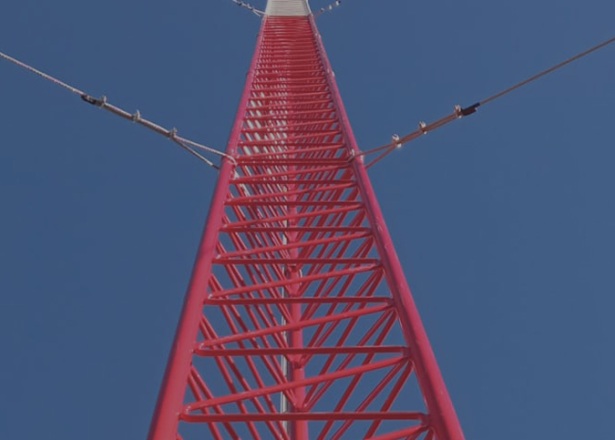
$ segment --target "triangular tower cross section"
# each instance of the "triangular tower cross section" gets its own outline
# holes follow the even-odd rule
[[[202,439],[281,439],[463,440],[463,436],[389,236],[354,139],[321,40],[305,0],[273,0],[269,3],[227,153],[236,159],[223,164],[151,428],[149,440]]]

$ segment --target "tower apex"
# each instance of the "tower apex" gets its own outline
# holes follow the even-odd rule
[[[307,16],[311,14],[308,0],[268,0],[267,3],[265,14],[269,16]]]

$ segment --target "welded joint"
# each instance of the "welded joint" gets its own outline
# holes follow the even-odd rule
[[[355,160],[362,162],[360,163],[364,163],[364,160],[365,152],[353,150],[352,150],[348,153],[348,157],[347,162],[350,163]]]

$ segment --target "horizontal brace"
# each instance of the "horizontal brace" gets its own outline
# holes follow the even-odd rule
[[[302,123],[306,125],[314,125],[327,124],[331,121],[338,122],[337,115],[329,109],[324,111],[318,110],[317,114],[307,114],[295,113],[287,115],[273,115],[269,113],[255,115],[246,115],[244,118],[245,125],[254,124],[268,125],[289,124],[295,124]],[[320,144],[327,145],[335,143],[344,143],[342,142],[319,142]],[[241,139],[238,144],[245,142],[245,139]],[[259,139],[259,141],[266,141],[269,139]],[[302,141],[299,145],[303,145]]]
[[[374,307],[355,310],[319,318],[292,323],[287,323],[283,325],[274,326],[233,335],[216,338],[205,341],[198,345],[198,349],[201,350],[211,347],[243,341],[252,340],[273,334],[277,334],[300,329],[317,326],[331,322],[337,322],[342,320],[382,313],[390,311],[393,307],[389,305],[380,305]]]
[[[308,179],[286,180],[281,179],[271,180],[266,180],[260,177],[256,178],[249,178],[237,179],[231,183],[235,185],[248,185],[252,187],[259,187],[263,186],[267,187],[274,186],[299,186],[307,189],[310,191],[320,191],[320,188],[329,188],[332,186],[324,186],[330,183],[336,183],[335,188],[352,188],[357,186],[356,181],[341,180],[337,181],[333,180],[325,181],[314,179]]]
[[[295,148],[302,151],[317,151],[321,150],[345,148],[345,142],[321,142],[312,144],[304,142],[289,142],[286,140],[283,142],[276,140],[265,139],[263,140],[251,140],[253,141],[243,140],[238,143],[238,146],[244,148],[248,147],[255,148]],[[257,154],[250,156],[241,156],[236,159],[239,160],[253,158],[259,158]],[[270,155],[275,153],[266,153]]]
[[[371,233],[373,229],[365,227],[339,226],[307,226],[303,227],[271,226],[263,226],[241,227],[231,225],[222,227],[221,232],[226,233],[256,233],[279,232],[297,233],[306,232],[314,232],[318,233],[323,232],[337,233],[354,232],[358,232]]]
[[[325,134],[320,130],[312,132],[304,132],[300,135],[296,135],[294,130],[287,133],[275,132],[276,138],[266,139],[256,139],[250,133],[244,134],[244,138],[237,143],[238,147],[245,150],[249,148],[255,150],[239,154],[238,160],[245,162],[263,160],[271,163],[292,161],[305,162],[341,161],[349,155],[344,153],[344,157],[338,157],[334,155],[340,151],[349,151],[344,142],[340,139],[341,135],[337,130]],[[325,155],[317,153],[331,152]],[[332,138],[324,141],[327,137]]]
[[[295,33],[288,33],[290,32],[272,34],[266,29],[265,34],[266,38],[264,39],[263,48],[262,47],[263,52],[271,52],[276,51],[284,54],[288,54],[288,49],[299,48],[303,50],[308,50],[315,51],[316,49],[315,43],[313,39],[309,37],[300,36]],[[291,51],[292,54],[295,51]]]
[[[413,440],[418,439],[418,435],[423,433],[432,427],[425,424],[426,425],[417,426],[408,428],[391,433],[380,435],[376,437],[371,437],[366,440],[390,440],[411,439]],[[427,421],[424,422],[427,423]]]
[[[305,379],[247,391],[227,396],[209,399],[205,401],[196,402],[185,407],[184,414],[196,410],[204,410],[211,407],[253,399],[261,396],[275,394],[285,391],[307,386],[363,374],[367,372],[384,369],[408,360],[407,358],[394,358],[357,367],[350,368]]]
[[[267,124],[268,126],[275,125],[275,127],[269,127],[278,131],[284,129],[289,131],[293,131],[300,128],[309,132],[316,131],[327,131],[334,130],[334,127],[339,127],[339,121],[335,118],[327,118],[329,119],[307,120],[303,119],[293,120],[284,119],[282,124]]]
[[[262,180],[258,177],[253,179],[246,179],[239,182],[231,182],[231,185],[241,190],[245,190],[247,186],[249,192],[270,192],[268,199],[261,198],[253,200],[243,200],[246,201],[257,201],[255,200],[265,201],[269,199],[285,200],[283,190],[288,188],[296,188],[306,191],[298,195],[303,196],[308,195],[312,192],[322,194],[329,189],[321,189],[323,188],[331,188],[325,186],[319,182],[315,182],[311,179],[291,181],[287,180],[274,180],[268,181]],[[341,190],[356,189],[357,183],[345,183],[337,185],[334,191]],[[358,194],[355,190],[352,194],[344,194],[346,201],[352,201],[361,202],[358,200]],[[328,178],[329,174],[322,176],[323,180]],[[244,198],[247,196],[240,196]]]
[[[282,59],[290,53],[297,55],[316,55],[316,47],[312,40],[294,41],[288,42],[280,41],[276,39],[275,43],[266,42],[259,53],[260,57],[258,63],[262,60],[266,62],[270,60],[278,60]]]
[[[289,158],[285,156],[292,156],[301,155],[307,157],[300,157],[300,159],[309,159],[312,153],[320,153],[329,151],[333,154],[337,154],[341,152],[345,155],[341,157],[329,157],[326,159],[346,159],[348,155],[348,150],[344,144],[337,144],[325,147],[307,148],[298,147],[294,152],[283,153],[269,152],[263,153],[245,154],[245,156],[238,156],[236,160],[237,163],[248,162],[260,159],[265,160],[273,160],[282,156],[285,160]],[[261,147],[251,147],[247,145],[243,145],[239,148],[263,148]],[[272,176],[272,174],[262,174],[262,179]],[[246,179],[251,179],[254,177],[250,176],[251,177],[243,177]],[[279,173],[277,174],[283,176],[286,174]],[[236,182],[242,178],[233,180]],[[289,148],[293,148],[295,146],[289,146]],[[322,184],[327,182],[318,182]],[[284,180],[277,180],[280,182]]]
[[[280,83],[273,81],[275,77],[261,76],[260,81],[253,83],[251,89],[252,93],[257,92],[255,91],[262,92],[270,91],[274,93],[285,93],[290,95],[295,91],[302,93],[312,92],[313,93],[330,93],[330,89],[328,88],[327,84],[323,83],[319,77],[303,78],[301,80],[297,80],[291,77],[284,83],[284,87],[280,87]]]
[[[329,90],[323,91],[317,93],[313,92],[301,94],[289,93],[282,90],[277,90],[266,92],[261,90],[257,92],[252,91],[253,96],[249,97],[249,101],[279,102],[290,103],[299,103],[303,104],[308,103],[323,103],[330,100],[331,96],[331,92]]]
[[[321,188],[329,182],[331,182],[342,185],[347,188],[353,188],[357,186],[356,182],[343,179],[335,180],[337,168],[325,169],[321,171],[303,170],[291,173],[297,178],[292,178],[283,173],[259,174],[252,176],[246,176],[238,178],[230,182],[230,185],[244,189],[249,186],[253,192],[268,191],[273,191],[273,188],[287,187],[292,186],[298,188]],[[268,176],[276,176],[272,179],[267,179]],[[246,167],[251,164],[245,164]]]
[[[222,291],[213,292],[205,302],[211,301],[220,298],[227,298],[236,295],[240,295],[252,292],[260,292],[264,290],[315,281],[339,278],[383,269],[380,264],[374,264],[357,267],[353,267],[341,270],[304,276],[295,282],[288,280],[282,280],[249,286],[244,286]],[[281,302],[294,300],[289,298],[277,300]],[[261,299],[265,302],[269,299]],[[301,299],[308,301],[305,297]]]
[[[293,54],[297,51],[289,50],[296,47],[301,49],[303,51],[315,52],[316,50],[314,39],[289,33],[272,35],[267,33],[267,30],[265,33],[266,37],[263,44],[262,52],[258,53],[268,53],[279,52],[286,55],[289,53]],[[278,57],[278,59],[283,58],[285,57]]]
[[[304,79],[301,81],[293,77],[285,78],[285,82],[275,81],[275,75],[261,74],[255,78],[255,81],[251,84],[251,88],[262,86],[273,87],[277,90],[284,91],[289,90],[293,87],[304,89],[316,86],[321,86],[327,90],[331,90],[326,82],[326,77],[323,75],[315,76],[310,78]]]
[[[337,118],[327,115],[323,118],[314,119],[306,118],[294,118],[291,115],[281,115],[279,120],[273,120],[269,119],[264,121],[254,118],[250,120],[245,120],[245,126],[243,130],[251,130],[255,128],[270,128],[274,134],[285,133],[299,129],[302,129],[309,133],[316,131],[331,131],[335,130],[339,131],[339,122]],[[271,114],[264,115],[269,118]],[[312,101],[301,101],[304,103]],[[288,116],[290,120],[285,117]]]
[[[331,98],[327,96],[329,93],[318,93],[320,97],[312,96],[298,97],[291,93],[285,94],[284,95],[270,92],[259,92],[260,96],[249,97],[247,109],[251,109],[255,108],[255,103],[262,106],[267,105],[276,105],[280,106],[299,105],[303,106],[310,105],[319,105]]]
[[[295,122],[287,120],[283,114],[279,118],[259,119],[255,118],[247,122],[248,127],[245,127],[241,132],[241,137],[237,145],[249,145],[256,141],[259,145],[282,148],[287,148],[292,145],[297,149],[325,146],[332,144],[345,144],[345,142],[339,138],[335,140],[327,140],[323,138],[341,135],[338,125],[334,123],[330,123],[325,119],[332,116],[324,113],[323,118],[315,119],[299,119]],[[275,124],[275,129],[270,126]]]
[[[247,200],[227,200],[224,206],[250,206],[255,207],[278,206],[309,206],[318,207],[323,206],[327,207],[332,206],[351,206],[358,210],[363,207],[363,203],[358,203],[354,201],[284,201],[262,200],[251,201]]]
[[[338,122],[337,116],[330,110],[328,109],[323,111],[319,110],[315,113],[306,114],[296,113],[285,115],[274,115],[270,113],[260,113],[256,115],[247,114],[244,118],[245,125],[251,124],[255,125],[259,124],[264,125],[295,124],[301,123],[307,125],[314,125],[327,124],[331,121]],[[327,145],[335,142],[321,142],[322,144]],[[239,140],[239,145],[246,140]],[[261,141],[265,141],[268,139],[258,139]]]
[[[279,95],[280,97],[292,95],[294,100],[300,97],[313,97],[318,96],[323,99],[327,97],[331,96],[331,92],[327,89],[320,91],[313,91],[297,92],[297,91],[290,93],[285,89],[274,88],[268,89],[260,89],[257,91],[253,88],[251,92],[253,96],[251,99],[257,99],[260,97],[255,95],[264,93],[269,94]]]
[[[349,167],[348,160],[344,158],[336,159],[300,159],[290,160],[282,159],[278,161],[274,160],[258,159],[252,160],[245,158],[238,163],[241,165],[253,165],[276,166],[300,166],[333,165],[338,165],[339,168],[345,168]]]
[[[276,80],[276,75],[262,75],[259,77],[257,76],[252,84],[252,87],[262,85],[275,85],[292,86],[297,85],[301,87],[309,87],[317,85],[320,85],[329,89],[328,83],[326,77],[324,76],[312,78],[308,84],[305,81],[292,78],[285,79],[284,83],[280,83],[279,78]]]
[[[279,252],[288,251],[294,249],[298,249],[315,248],[321,245],[343,242],[348,242],[348,244],[353,241],[372,237],[371,230],[370,232],[335,236],[336,237],[328,237],[311,240],[290,242],[286,244],[276,246],[264,247],[259,246],[254,248],[233,252],[227,252],[223,254],[220,254],[220,257],[227,258],[240,258],[247,257],[250,255],[261,255],[270,253],[274,254]]]
[[[334,174],[340,171],[340,168],[337,166],[332,166],[326,165],[321,167],[316,167],[308,169],[300,169],[288,170],[272,173],[258,173],[247,176],[239,177],[241,178],[248,177],[256,179],[269,178],[278,178],[276,177],[288,178],[293,176],[310,175],[329,173],[330,174]],[[238,159],[238,163],[240,163],[242,159]]]
[[[258,93],[252,92],[255,96],[250,97],[248,101],[248,108],[253,108],[253,102],[257,102],[263,105],[267,103],[290,105],[309,105],[322,104],[326,101],[330,100],[330,94],[328,91],[324,92],[320,92],[316,94],[312,93],[308,95],[301,96],[297,96],[293,93],[278,91],[267,92],[263,91],[258,91]]]
[[[262,226],[266,224],[277,223],[283,222],[289,220],[295,220],[299,221],[315,217],[327,216],[332,215],[357,211],[357,206],[344,206],[342,207],[315,211],[311,211],[302,213],[302,212],[291,215],[289,215],[244,221],[229,223],[239,226],[250,226],[254,225],[258,226]]]
[[[261,71],[255,78],[253,84],[259,84],[263,82],[268,81],[273,84],[282,85],[288,85],[289,83],[302,84],[295,78],[285,78],[284,82],[280,82],[278,77],[277,83],[275,80],[276,75],[272,72],[266,72]],[[326,81],[326,77],[324,73],[320,70],[318,75],[314,76],[312,79],[315,81],[322,81],[324,84]]]
[[[292,202],[292,199],[280,200],[280,198],[287,198],[295,196],[301,196],[310,195],[332,191],[344,190],[354,186],[354,182],[339,184],[295,189],[288,191],[272,192],[261,194],[246,196],[234,197],[225,203],[233,205],[248,202],[260,201],[264,203],[269,201],[276,202]],[[278,185],[289,186],[297,186],[303,184],[302,180],[296,179],[298,180],[288,180],[275,183]],[[351,202],[357,203],[353,199]],[[349,202],[348,200],[344,200],[344,202]]]
[[[262,298],[260,297],[247,299],[243,298],[237,299],[207,299],[204,304],[207,306],[227,306],[250,305],[284,305],[299,304],[310,305],[333,304],[384,304],[393,305],[393,299],[389,297],[300,297]]]
[[[238,259],[244,259],[251,260],[250,255],[262,256],[263,259],[276,258],[267,256],[295,249],[303,250],[310,249],[314,250],[321,245],[328,245],[334,243],[345,243],[349,245],[352,241],[368,238],[372,237],[371,231],[368,233],[362,233],[345,236],[326,237],[314,240],[293,242],[288,244],[269,247],[257,247],[240,251],[221,254],[215,258]]]
[[[246,107],[246,111],[266,111],[291,112],[307,110],[319,110],[336,109],[332,105],[330,100],[322,100],[318,101],[314,101],[309,103],[296,103],[293,105],[253,105],[248,104]]]
[[[317,49],[314,40],[311,36],[305,36],[299,35],[293,31],[291,32],[271,32],[271,29],[267,29],[264,34],[267,38],[264,39],[263,48],[261,53],[268,51],[277,51],[286,55],[288,49],[299,48],[303,48],[307,47]]]
[[[192,423],[221,423],[244,422],[266,422],[297,421],[301,420],[312,421],[368,421],[391,420],[415,420],[425,423],[428,415],[418,412],[396,412],[389,411],[385,412],[358,412],[354,413],[348,412],[316,412],[304,413],[300,412],[272,413],[263,413],[259,414],[251,413],[225,414],[204,414],[200,413],[192,414],[187,414],[184,412],[180,415],[180,419],[185,422]],[[421,429],[426,429],[429,427],[425,427]],[[398,439],[402,437],[394,437]]]
[[[322,69],[319,65],[312,68],[307,69],[303,67],[299,67],[295,68],[287,66],[286,67],[272,68],[268,65],[266,66],[256,68],[256,75],[264,74],[265,75],[269,73],[276,74],[283,76],[289,76],[291,75],[295,77],[300,76],[314,76],[322,74]]]
[[[276,49],[282,46],[287,45],[292,48],[296,44],[301,44],[305,45],[308,44],[313,45],[314,39],[311,35],[307,35],[304,33],[299,34],[296,27],[291,28],[287,27],[292,24],[289,19],[285,18],[287,26],[276,26],[276,23],[272,23],[268,28],[264,30],[264,34],[266,37],[264,40],[264,46]],[[305,22],[301,19],[302,24],[298,20],[295,24],[295,26],[300,26]]]
[[[267,66],[272,69],[288,67],[309,66],[309,67],[316,66],[322,66],[322,62],[316,56],[312,55],[302,54],[302,57],[293,57],[273,59],[269,59],[269,57],[259,57],[259,61],[264,58],[268,58]]]
[[[296,82],[303,80],[319,80],[327,77],[325,75],[321,70],[316,70],[310,74],[305,74],[307,73],[288,75],[284,80],[292,80]],[[255,72],[257,78],[266,79],[273,79],[277,77],[279,80],[280,74],[275,71],[266,70],[262,68],[260,69],[257,68]]]
[[[241,131],[244,136],[259,134],[265,136],[276,137],[275,141],[279,142],[282,146],[286,146],[286,141],[296,139],[312,139],[314,140],[328,137],[341,136],[342,132],[338,129],[332,129],[324,130],[317,128],[313,130],[308,130],[296,128],[290,125],[273,129],[269,127],[245,128]]]
[[[323,84],[298,84],[281,87],[279,83],[276,85],[272,84],[269,86],[257,83],[250,88],[250,95],[249,99],[258,99],[264,95],[271,98],[288,98],[306,100],[308,99],[313,100],[319,97],[322,99],[328,98],[332,96],[331,90]],[[292,87],[297,90],[291,90],[290,87]],[[318,90],[313,90],[314,88],[318,88]]]
[[[405,347],[401,346],[379,346],[335,347],[315,347],[293,348],[266,348],[234,349],[220,348],[202,349],[197,346],[194,351],[195,354],[204,357],[227,357],[225,356],[240,357],[269,356],[324,355],[328,355],[337,354],[341,355],[352,354],[358,355],[363,354],[391,354],[389,353],[404,354],[409,350]]]
[[[330,90],[326,82],[315,79],[308,82],[303,81],[301,82],[286,82],[282,85],[280,85],[279,81],[267,80],[260,79],[253,82],[250,89],[251,93],[259,91],[268,92],[275,92],[292,93],[296,92],[303,93],[321,93],[325,92],[330,93]]]
[[[291,47],[301,47],[301,50],[293,51],[289,52],[291,56],[295,55],[296,57],[297,52],[305,52],[307,51],[311,53],[317,54],[313,38],[301,38],[296,35],[287,34],[282,41],[286,42],[290,41],[298,43],[291,43]],[[282,48],[281,40],[279,36],[266,35],[269,37],[265,39],[262,49],[258,54],[265,54],[280,53],[284,55],[282,58],[289,55],[287,48]],[[280,59],[279,55],[276,59]],[[290,40],[291,36],[294,39]]]
[[[283,121],[292,120],[292,118],[297,118],[303,116],[320,115],[323,117],[329,117],[336,114],[337,110],[336,108],[317,109],[309,110],[295,110],[291,113],[287,115],[285,114],[263,114],[253,115],[249,112],[258,112],[258,109],[253,110],[248,108],[246,109],[247,115],[243,118],[246,120],[258,118],[262,121]]]
[[[213,259],[213,264],[224,265],[240,265],[244,266],[249,265],[274,265],[278,264],[289,265],[318,265],[322,264],[338,266],[339,265],[361,265],[380,264],[379,260],[371,258],[286,258],[237,258],[237,259],[221,257],[217,257]]]
[[[280,68],[284,68],[291,67],[295,68],[302,67],[308,67],[321,68],[321,64],[317,58],[311,57],[303,57],[300,59],[295,58],[283,59],[272,59],[267,61],[267,67],[274,70]],[[263,60],[263,56],[259,60]]]
[[[264,45],[276,48],[280,47],[281,44],[290,44],[292,48],[295,43],[304,43],[302,44],[312,43],[314,40],[311,35],[306,35],[305,32],[299,33],[297,32],[297,28],[305,24],[305,19],[293,20],[289,18],[284,18],[285,22],[284,24],[273,21],[264,31],[265,38],[264,41]],[[293,24],[296,25],[292,28],[288,27]],[[269,18],[269,20],[275,20],[275,18]],[[295,24],[291,22],[295,20]]]
[[[258,62],[263,63],[280,62],[281,59],[287,60],[291,62],[308,62],[313,63],[319,61],[316,55],[313,50],[308,49],[304,49],[295,51],[290,55],[286,54],[286,59],[285,57],[281,57],[274,53],[270,50],[265,49],[263,52],[259,53]]]

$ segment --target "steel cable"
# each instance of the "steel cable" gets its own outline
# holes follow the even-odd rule
[[[429,124],[423,122],[419,123],[419,129],[402,137],[394,135],[390,143],[356,154],[355,157],[367,155],[383,151],[385,152],[365,166],[369,168],[379,162],[388,155],[405,144],[454,121],[470,115],[476,113],[477,109],[542,78],[615,42],[615,36],[567,59],[526,79],[480,101],[470,106],[464,108],[456,105],[453,113]]]
[[[177,129],[170,130],[141,117],[140,112],[130,113],[122,109],[107,102],[107,98],[103,96],[101,99],[95,98],[79,89],[64,82],[29,65],[0,51],[0,57],[65,89],[72,93],[80,96],[82,100],[97,107],[108,111],[118,116],[136,123],[169,139],[197,158],[213,168],[218,169],[217,165],[194,150],[196,148],[223,157],[227,158],[234,162],[233,157],[221,151],[195,142],[177,135]]]

